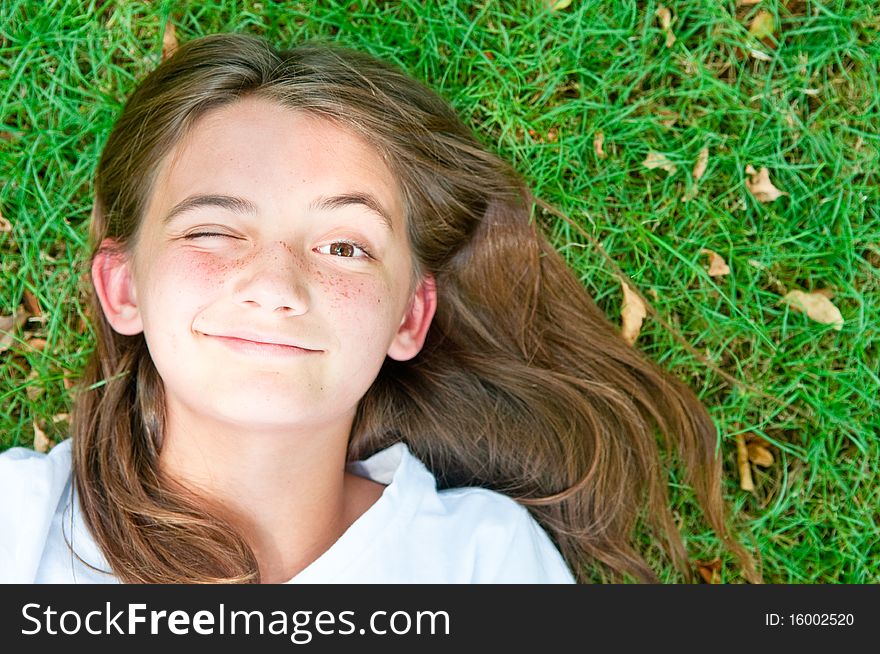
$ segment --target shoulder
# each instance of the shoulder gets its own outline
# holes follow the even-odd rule
[[[5,498],[20,498],[28,496],[39,496],[54,489],[61,490],[67,483],[71,474],[71,441],[68,439],[60,443],[46,455],[24,447],[15,447],[0,453],[0,490]]]
[[[573,583],[574,579],[566,563],[547,533],[526,508],[507,496],[488,489],[472,487],[439,491],[436,497],[446,507],[448,525],[466,537],[474,551],[473,583]]]
[[[71,475],[71,443],[66,439],[45,455],[19,446],[0,453],[0,549],[0,582],[25,582],[30,580],[38,567],[42,551],[55,513]]]
[[[414,548],[410,555],[435,571],[437,580],[468,583],[573,583],[574,579],[564,560],[548,535],[526,509],[507,496],[489,489],[473,487],[437,490],[434,475],[402,444],[398,444],[393,482],[386,491],[396,497],[398,523]]]

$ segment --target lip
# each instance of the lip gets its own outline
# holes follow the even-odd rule
[[[254,334],[237,333],[225,335],[215,334],[203,334],[234,350],[253,354],[292,355],[319,354],[323,351],[307,348],[288,342],[278,337],[273,337]]]

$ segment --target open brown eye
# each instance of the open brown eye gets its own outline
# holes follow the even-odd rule
[[[370,258],[371,256],[366,247],[355,242],[347,241],[337,241],[318,247],[315,251],[340,258],[350,258],[355,259]]]
[[[355,247],[353,244],[344,242],[338,242],[330,245],[330,253],[337,256],[348,257],[354,256],[355,252]]]

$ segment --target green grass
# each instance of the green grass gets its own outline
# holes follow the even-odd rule
[[[32,0],[0,4],[0,210],[13,229],[0,235],[0,316],[13,314],[29,290],[37,299],[44,315],[16,330],[16,345],[0,355],[0,446],[32,445],[34,420],[59,439],[66,423],[52,418],[71,409],[64,378],[76,378],[92,346],[80,303],[92,172],[113,120],[133,85],[158,63],[165,20],[172,18],[181,41],[216,31],[246,31],[291,44],[314,36],[330,38],[396,62],[446,96],[487,145],[515,164],[540,197],[574,219],[634,281],[664,321],[648,318],[636,345],[690,384],[709,408],[722,434],[726,496],[743,527],[742,538],[759,552],[766,582],[880,582],[880,447],[880,352],[877,345],[880,320],[880,153],[880,13],[873,2],[765,2],[738,9],[733,1],[669,2],[677,41],[667,49],[653,3],[578,1],[555,13],[540,2],[277,3],[132,3]],[[554,242],[613,321],[618,320],[622,295],[613,267],[580,232],[554,216],[543,215]],[[693,559],[723,558],[722,580],[742,580],[730,558],[701,521],[687,489],[672,481],[675,509]],[[840,332],[785,307],[780,298],[787,290],[830,288],[846,322]],[[739,490],[734,437],[750,431],[770,441],[776,460],[768,469],[755,469],[755,493]],[[775,185],[789,194],[767,205],[755,201],[745,186],[745,165],[766,166]],[[778,27],[773,48],[748,36],[748,21],[761,9],[773,13]],[[716,250],[732,268],[729,276],[708,277],[701,248]],[[650,150],[664,153],[678,168],[674,174],[640,165]],[[707,171],[696,186],[690,170],[704,145],[710,153]],[[644,535],[651,558],[667,581],[679,579]],[[597,131],[604,132],[606,159],[597,158],[592,143]],[[770,62],[742,55],[751,47],[769,54]],[[23,344],[34,337],[47,340],[42,352]]]

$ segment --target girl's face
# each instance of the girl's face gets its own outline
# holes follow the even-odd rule
[[[229,422],[271,425],[294,424],[327,427],[330,420],[351,420],[357,403],[374,380],[386,356],[401,360],[415,356],[423,342],[434,308],[433,282],[429,279],[412,292],[412,264],[399,188],[382,158],[360,138],[328,121],[294,111],[264,99],[248,98],[207,113],[161,165],[152,197],[131,257],[99,291],[108,319],[120,333],[144,333],[150,354],[164,383],[169,409]]]

